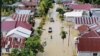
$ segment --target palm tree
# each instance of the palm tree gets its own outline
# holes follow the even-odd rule
[[[67,31],[66,33],[63,29],[61,32],[61,37],[63,40],[64,43],[64,39],[66,38]]]

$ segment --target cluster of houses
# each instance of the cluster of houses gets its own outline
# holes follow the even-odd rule
[[[100,56],[100,43],[99,45],[100,41],[100,22],[99,24],[100,18],[100,8],[97,8],[90,4],[73,4],[73,3],[69,1],[70,2],[65,2],[63,3],[64,7],[66,7],[72,9],[72,11],[68,12],[67,12],[63,15],[65,16],[65,20],[68,22],[73,22],[75,25],[75,30],[76,28],[79,32],[79,34],[76,40],[76,43],[75,43],[77,47],[78,56]],[[39,0],[23,0],[20,2],[18,2],[12,5],[13,6],[17,6],[16,10],[14,11],[16,12],[11,15],[6,17],[2,16],[1,19],[1,33],[2,31],[1,41],[2,53],[7,53],[12,52],[10,51],[14,48],[24,48],[25,46],[25,42],[26,38],[30,37],[30,36],[32,33],[33,28],[32,24],[31,24],[28,22],[29,18],[34,16],[34,12],[39,3]]]
[[[68,3],[64,3],[63,5],[68,8],[72,9],[72,11],[66,12],[64,15],[65,19],[67,22],[71,22],[75,24],[74,27],[75,29],[79,31],[78,37],[74,40],[77,40],[75,42],[77,49],[77,56],[100,56],[100,22],[99,24],[100,20],[100,8],[98,7],[94,7],[93,5],[89,4],[76,4]]]
[[[18,49],[23,48],[25,47],[25,42],[26,38],[30,37],[33,32],[33,28],[32,24],[29,23],[29,19],[30,17],[34,17],[34,13],[39,3],[39,0],[28,0],[30,1],[26,0],[22,0],[21,2],[17,2],[12,5],[13,6],[17,6],[17,7],[14,13],[9,16],[2,16],[1,19],[1,29],[2,35],[1,33],[2,37],[1,35],[1,41],[2,53],[10,53],[13,48],[20,48]]]

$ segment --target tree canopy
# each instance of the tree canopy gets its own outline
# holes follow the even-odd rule
[[[96,4],[100,5],[100,0],[77,0],[84,3]]]
[[[54,7],[52,6],[53,0],[41,0],[39,7],[40,14],[42,15],[46,15],[48,12],[49,8],[50,8]]]
[[[26,40],[25,44],[25,48],[21,49],[13,49],[11,53],[11,56],[37,56],[35,55],[39,52],[44,52],[44,49],[40,42],[40,36],[38,35],[33,36],[35,37],[30,37]]]

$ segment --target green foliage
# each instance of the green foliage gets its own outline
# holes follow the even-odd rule
[[[12,14],[15,10],[15,8],[13,7],[2,6],[1,11],[1,16],[8,16]]]
[[[66,32],[62,30],[61,33],[61,38],[64,39],[66,38],[66,34],[68,34]]]
[[[62,0],[57,0],[57,3],[60,4],[62,3]]]
[[[52,0],[41,0],[39,7],[40,14],[43,16],[47,14],[49,9],[50,8],[54,7],[52,5]]]
[[[91,3],[91,1],[87,0],[77,0],[84,3]]]
[[[62,15],[66,12],[61,8],[57,8],[57,10],[55,11],[59,12],[60,16],[59,16],[61,21],[64,21],[64,15]]]
[[[16,2],[20,2],[22,0],[2,0],[2,4],[12,4]]]
[[[18,50],[20,49],[13,49],[10,56],[37,56],[35,55],[39,52],[44,52],[44,49],[40,42],[40,36],[38,35],[34,35],[33,37],[29,37],[26,41],[25,44],[25,48]]]
[[[33,51],[28,48],[24,48],[20,50],[18,49],[13,49],[10,55],[11,56],[36,56],[36,55]]]
[[[10,56],[18,56],[20,53],[21,52],[17,49],[13,49]]]
[[[61,15],[59,16],[61,21],[64,21],[64,15]]]
[[[95,3],[96,4],[100,5],[100,0],[96,0]]]
[[[56,11],[60,13],[58,14],[64,14],[66,12],[61,8],[57,8],[57,10]]]
[[[100,0],[77,0],[84,3],[87,3],[96,4],[100,5]]]
[[[41,36],[42,32],[42,30],[40,29],[38,29],[36,30],[39,36]]]
[[[33,18],[35,17],[30,17],[28,20],[29,23],[32,24],[33,28],[35,24],[35,20]]]
[[[27,39],[26,44],[26,48],[28,48],[32,50],[33,52],[37,54],[39,51],[42,52],[44,51],[42,46],[40,42],[40,36],[38,35],[33,36],[35,37],[31,37]]]

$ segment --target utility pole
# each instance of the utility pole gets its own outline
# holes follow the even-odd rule
[[[69,27],[69,32],[68,41],[68,45],[69,47],[70,35],[70,25],[68,25]]]

